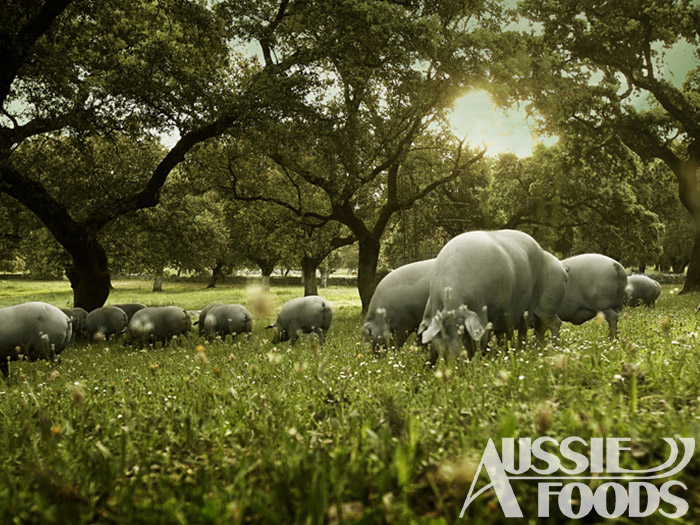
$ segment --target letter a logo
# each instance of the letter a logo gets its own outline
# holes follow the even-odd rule
[[[492,439],[489,439],[488,443],[482,457],[478,468],[471,485],[469,492],[461,510],[460,517],[461,519],[470,503],[475,500],[478,496],[489,488],[493,487],[500,505],[506,518],[522,518],[523,515],[509,481],[502,463]],[[485,468],[490,480],[489,484],[474,493],[476,483],[481,473],[482,467]]]

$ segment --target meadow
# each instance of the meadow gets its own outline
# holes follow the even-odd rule
[[[565,324],[560,342],[540,344],[532,337],[523,350],[495,349],[447,364],[426,367],[427,354],[412,337],[403,349],[377,356],[359,340],[360,304],[355,288],[335,287],[319,290],[334,306],[334,319],[325,347],[308,337],[292,347],[287,343],[272,345],[266,325],[273,321],[280,304],[303,293],[301,287],[273,287],[268,297],[254,288],[228,285],[205,291],[200,283],[165,283],[164,293],[152,293],[147,281],[116,281],[108,303],[140,301],[150,305],[176,304],[193,311],[213,302],[239,302],[255,312],[253,336],[207,342],[196,334],[165,347],[134,349],[115,341],[74,344],[52,362],[11,362],[9,378],[0,380],[0,523],[455,523],[488,440],[506,437],[632,437],[632,451],[622,455],[622,467],[638,469],[659,466],[669,455],[662,437],[700,437],[700,361],[697,295],[677,296],[677,289],[665,286],[656,308],[626,309],[621,316],[619,339],[607,339],[607,326],[595,320],[578,327]],[[8,280],[0,282],[0,307],[36,299],[63,307],[70,306],[72,294],[67,281],[43,282]],[[657,513],[645,519],[620,518],[617,523],[697,523],[700,518],[700,461],[696,455],[677,477],[689,490],[679,492],[691,508],[681,519],[668,519]],[[490,489],[468,508],[464,523],[522,523],[504,518],[494,492]],[[538,520],[536,484],[518,481],[514,488],[527,523],[568,523],[555,509],[550,520]],[[592,513],[586,522],[603,522]],[[593,478],[591,488],[603,483]]]

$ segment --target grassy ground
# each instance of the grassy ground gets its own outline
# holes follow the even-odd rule
[[[138,300],[152,305],[175,304],[194,310],[213,302],[239,302],[256,311],[252,338],[207,343],[196,336],[166,348],[130,350],[115,342],[83,344],[66,349],[55,362],[10,363],[11,376],[0,387],[0,522],[147,523],[346,523],[450,523],[456,521],[488,438],[531,436],[632,437],[634,451],[623,455],[623,467],[634,468],[656,467],[669,456],[662,437],[686,436],[700,439],[700,354],[698,343],[697,296],[678,296],[666,287],[655,309],[628,309],[620,320],[620,340],[608,341],[605,327],[594,321],[576,328],[565,324],[561,344],[540,346],[532,339],[523,352],[492,351],[466,361],[426,368],[426,353],[412,340],[399,352],[376,357],[359,341],[359,300],[355,290],[343,287],[320,290],[334,304],[334,321],[325,348],[308,338],[291,349],[288,344],[272,345],[265,327],[283,302],[302,293],[299,287],[276,288],[267,300],[255,289],[226,287],[204,291],[201,284],[165,283],[166,292],[153,294],[147,281],[116,282],[109,303]],[[0,281],[0,306],[36,299],[67,307],[71,297],[68,282]],[[691,510],[678,521],[656,514],[647,523],[698,523],[700,500],[700,461],[695,457],[678,477],[689,489],[678,494],[688,500]],[[469,507],[467,523],[520,522],[505,519],[491,489]],[[537,523],[537,484],[523,481],[512,484],[528,522]],[[567,522],[555,508],[551,523]]]

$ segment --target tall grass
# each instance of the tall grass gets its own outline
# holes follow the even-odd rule
[[[579,327],[564,325],[561,343],[540,345],[532,338],[523,351],[494,350],[449,364],[426,367],[427,353],[411,339],[401,351],[376,356],[359,341],[360,309],[356,291],[345,287],[320,290],[334,304],[334,320],[325,347],[309,337],[294,346],[272,344],[266,327],[283,301],[303,293],[299,287],[272,289],[273,309],[256,318],[252,337],[208,343],[196,335],[166,347],[129,349],[117,342],[85,343],[68,348],[53,362],[11,363],[11,377],[0,388],[0,522],[299,523],[407,522],[450,523],[456,520],[488,438],[533,436],[632,437],[635,450],[624,456],[623,467],[638,468],[656,466],[667,457],[662,437],[685,436],[699,438],[700,362],[695,296],[676,296],[666,287],[655,309],[628,309],[621,315],[619,340],[609,341],[606,327],[592,321]],[[145,282],[117,282],[109,303],[139,300],[148,304],[177,304],[193,310],[213,302],[239,302],[249,307],[258,300],[258,291],[234,287],[203,291],[201,285],[172,284],[161,294],[153,294]],[[72,297],[67,283],[10,282],[0,283],[0,305],[40,299],[65,307]],[[493,491],[488,491],[467,509],[469,523],[498,523],[504,520]],[[673,523],[697,523],[699,461],[695,457],[679,476],[688,487],[689,514]],[[536,485],[522,482],[514,486],[525,516],[537,522]],[[650,522],[664,522],[659,513]],[[565,523],[560,515],[551,523]]]

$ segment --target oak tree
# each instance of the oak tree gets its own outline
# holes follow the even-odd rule
[[[543,124],[552,131],[596,138],[601,149],[618,140],[644,160],[655,158],[665,162],[677,178],[679,199],[695,224],[695,238],[684,291],[700,291],[700,191],[698,187],[698,169],[700,165],[700,70],[697,66],[700,47],[700,6],[691,0],[668,2],[628,0],[599,0],[573,3],[550,0],[521,0],[518,13],[534,24],[527,47],[514,55],[509,72],[520,71],[510,79],[510,87],[520,96],[531,99],[534,107],[544,118]],[[668,56],[678,46],[697,59],[685,78],[674,78]]]

